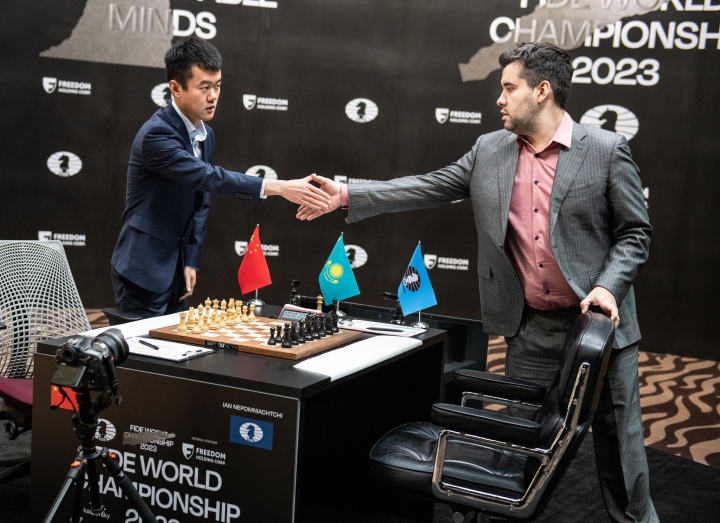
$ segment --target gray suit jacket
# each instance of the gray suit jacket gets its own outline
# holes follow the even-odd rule
[[[574,123],[571,148],[561,148],[552,190],[550,210],[550,241],[561,270],[580,299],[584,298],[595,285],[611,290],[619,305],[620,325],[616,333],[615,346],[621,348],[637,342],[640,338],[632,284],[640,268],[647,260],[652,229],[649,222],[637,166],[633,161],[626,139],[619,134]],[[478,239],[478,269],[482,318],[486,332],[513,337],[520,325],[524,304],[522,285],[504,251],[511,195],[519,153],[516,134],[502,130],[480,136],[471,150],[456,162],[442,169],[423,175],[402,177],[387,181],[349,185],[349,223],[382,213],[439,207],[460,199],[471,198]]]

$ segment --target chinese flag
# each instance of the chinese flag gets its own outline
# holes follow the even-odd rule
[[[61,391],[59,386],[55,385],[51,385],[50,396],[50,405],[61,409],[75,411],[77,410],[76,403],[75,394],[73,390],[68,388],[64,389],[67,396],[66,398]]]
[[[271,280],[268,266],[261,245],[259,237],[259,224],[254,231],[249,242],[238,271],[238,281],[241,293],[245,294],[271,284]]]

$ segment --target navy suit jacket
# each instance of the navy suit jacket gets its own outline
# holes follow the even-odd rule
[[[168,104],[156,112],[140,129],[133,143],[128,167],[125,211],[122,216],[122,227],[111,260],[112,267],[124,278],[152,292],[161,293],[168,289],[172,282],[180,260],[183,266],[200,268],[209,208],[209,193],[222,193],[259,203],[263,179],[212,166],[215,143],[213,131],[206,125],[207,137],[202,146],[202,159],[195,157],[186,126],[172,105]]]

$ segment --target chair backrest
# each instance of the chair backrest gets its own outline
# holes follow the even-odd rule
[[[548,479],[536,484],[531,495],[532,500],[527,507],[528,511],[539,515],[550,500],[550,494],[554,491],[577,452],[589,428],[598,403],[614,340],[614,326],[611,320],[601,313],[588,312],[580,315],[572,322],[567,334],[555,382],[548,392],[536,420],[542,427],[539,447],[553,450],[553,456],[546,472]],[[528,481],[537,475],[541,464],[536,460],[528,460],[525,471]],[[579,398],[578,406],[572,403]]]
[[[582,427],[591,420],[597,404],[614,338],[614,327],[612,321],[600,313],[588,312],[574,319],[569,328],[559,363],[559,369],[554,383],[550,388],[535,420],[543,426],[540,445],[547,448],[565,422],[568,413],[572,407],[573,395],[578,374],[583,364],[589,365],[585,379],[587,386],[582,402],[579,406],[578,427]]]
[[[61,243],[57,241],[20,241],[0,240],[0,321],[8,327],[0,332],[0,375],[9,378],[31,378],[34,368],[34,356],[38,341],[66,336],[90,330],[90,326]]]

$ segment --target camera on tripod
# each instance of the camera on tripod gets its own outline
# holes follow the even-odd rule
[[[82,442],[64,482],[44,521],[48,523],[59,521],[58,512],[65,501],[72,493],[70,489],[74,486],[74,501],[71,522],[81,521],[82,495],[84,489],[89,488],[91,497],[91,514],[103,514],[104,507],[101,503],[96,462],[100,459],[142,519],[149,523],[159,522],[123,470],[116,454],[105,447],[99,448],[95,446],[99,413],[111,404],[111,399],[114,395],[118,405],[121,399],[117,394],[118,385],[114,370],[128,358],[129,347],[120,329],[110,328],[91,340],[81,336],[74,336],[59,346],[56,352],[56,371],[51,381],[53,385],[72,388],[75,392],[76,410],[72,418],[77,436]],[[93,400],[89,391],[100,391]]]
[[[69,387],[75,389],[81,388],[95,391],[106,392],[116,395],[118,387],[114,369],[127,359],[129,352],[129,347],[121,331],[117,329],[112,328],[105,331],[92,340],[79,336],[72,337],[59,346],[56,352],[56,371],[51,382],[54,385]]]

